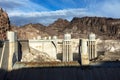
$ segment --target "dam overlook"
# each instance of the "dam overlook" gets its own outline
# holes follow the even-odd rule
[[[81,59],[79,58],[83,59],[81,63],[83,64],[81,65],[89,65],[89,60],[91,60],[97,58],[96,49],[96,43],[95,34],[90,34],[88,41],[87,39],[73,40],[71,38],[71,34],[68,34],[68,33],[64,35],[64,39],[57,39],[57,36],[53,36],[53,38],[48,37],[50,38],[45,37],[42,39],[39,35],[36,40],[35,38],[30,40],[18,40],[17,38],[17,34],[16,32],[8,31],[7,33],[7,37],[8,41],[4,41],[3,47],[1,55],[1,63],[1,68],[5,68],[6,67],[2,67],[4,65],[6,65],[7,69],[10,70],[15,67],[15,63],[18,62],[66,62],[77,61]],[[8,57],[8,61],[6,63],[8,64],[3,64],[5,63],[4,61],[6,60],[2,60],[6,57]],[[74,41],[75,45],[74,46],[75,48],[72,47]],[[75,43],[75,41],[77,40],[79,42]],[[5,53],[6,49],[8,53]],[[75,54],[75,57],[72,55]],[[76,48],[76,50],[72,50],[75,49]],[[16,62],[14,61],[15,59],[16,61]],[[89,53],[90,55],[87,54]],[[4,55],[6,54],[7,56]]]
[[[120,79],[119,74],[120,66],[119,62],[120,58],[119,53],[120,48],[115,45],[120,45],[120,42],[115,40],[111,41],[112,40],[102,40],[96,39],[95,33],[91,33],[88,37],[88,39],[81,38],[79,39],[73,39],[71,38],[71,34],[68,33],[64,34],[64,38],[62,39],[58,39],[57,36],[53,36],[53,38],[49,37],[46,37],[42,38],[39,36],[36,38],[28,40],[21,40],[17,39],[17,34],[16,32],[8,31],[7,34],[7,40],[3,41],[0,50],[1,50],[0,61],[0,65],[1,69],[8,70],[8,72],[4,71],[1,71],[3,75],[0,75],[3,80],[9,79],[13,80],[17,78],[17,80],[24,80],[28,79],[31,80],[36,79],[49,80],[58,79],[62,80],[66,79],[85,80],[89,79],[92,80],[101,79],[105,80],[107,79],[111,80],[115,79],[116,80]]]
[[[47,26],[45,26],[39,23],[33,24],[34,23],[24,25],[19,27],[11,24],[8,16],[6,12],[1,8],[0,11],[0,69],[0,79],[3,80],[39,80],[37,79],[46,80],[119,80],[120,78],[120,39],[120,26],[119,28],[120,23],[120,19],[107,18],[103,17],[75,17],[70,21],[69,21],[65,19],[60,19],[60,18],[51,24]]]
[[[35,38],[28,40],[21,40],[17,39],[17,33],[12,31],[8,31],[7,34],[7,40],[2,42],[3,46],[2,48],[1,46],[1,64],[0,62],[1,68],[8,70],[17,69],[27,67],[45,67],[64,66],[83,66],[96,65],[102,62],[107,61],[119,61],[120,59],[119,53],[120,47],[115,46],[120,44],[120,42],[115,40],[114,42],[109,40],[102,40],[96,39],[96,37],[94,33],[92,33],[88,35],[88,39],[81,38],[79,39],[73,39],[71,38],[71,34],[68,33],[64,34],[64,38],[62,39],[58,39],[57,36],[53,36],[53,38],[49,37],[45,37],[41,38],[41,36],[39,36],[36,38]],[[112,45],[109,44],[112,42]],[[3,60],[6,59],[7,57],[7,60]],[[32,65],[33,64],[35,65]]]

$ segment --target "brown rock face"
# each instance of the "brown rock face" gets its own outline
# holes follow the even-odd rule
[[[70,23],[69,21],[63,19],[59,19],[57,20],[53,23],[48,26],[44,26],[41,24],[29,24],[19,28],[15,28],[14,26],[14,30],[18,32],[18,35],[19,39],[30,39],[34,37],[41,36],[47,36],[45,37],[49,36],[53,36],[55,35],[59,37],[57,38],[63,38],[64,33],[70,33],[72,34],[72,38],[87,38],[90,33],[92,32],[96,34],[97,36],[98,37],[102,39],[120,39],[120,19],[116,19],[101,17],[84,17],[80,18],[76,17],[72,19]]]
[[[18,38],[21,39],[30,39],[37,38],[37,36],[45,37],[52,36],[56,35],[57,36],[60,38],[63,38],[63,31],[65,28],[69,23],[67,20],[59,19],[57,20],[52,24],[48,25],[50,26],[45,26],[41,24],[37,23],[38,24],[28,24],[21,27],[15,27],[14,25],[10,25],[12,26],[12,30],[18,32]]]
[[[45,26],[44,26],[40,24],[28,24],[22,27],[16,28],[14,28],[13,31],[17,31],[18,34],[18,38],[21,39],[30,39],[37,38],[39,36],[43,36],[41,37],[48,36],[48,35],[45,31]]]
[[[59,19],[55,21],[55,22],[51,24],[47,27],[46,26],[46,30],[45,30],[49,35],[54,36],[55,35],[59,37],[60,38],[62,38],[64,33],[63,32],[63,31],[65,28],[69,23],[69,21],[59,18]]]
[[[120,39],[120,19],[105,18],[103,17],[87,17],[79,18],[75,17],[66,28],[64,31],[67,32],[67,31],[72,33],[72,35],[74,38],[81,37],[87,37],[88,34],[92,32],[94,33],[99,37],[103,39]]]
[[[8,16],[6,12],[5,13],[1,7],[0,10],[0,40],[2,40],[6,39],[6,32],[10,30],[10,22]]]
[[[71,21],[71,22],[68,21],[63,19],[59,19],[54,22],[54,23],[49,25],[45,30],[48,34],[54,36],[52,35],[56,35],[60,38],[63,38],[64,33],[70,33],[72,34],[72,38],[86,38],[88,37],[88,33],[89,34],[92,32],[96,34],[97,36],[98,37],[102,39],[120,39],[120,19],[116,19],[101,17],[81,17],[83,18],[74,17]]]

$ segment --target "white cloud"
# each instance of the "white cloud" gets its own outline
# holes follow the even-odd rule
[[[91,7],[91,11],[90,12],[94,14],[92,15],[97,15],[107,17],[120,18],[120,9],[119,11],[120,5],[120,0],[111,0],[107,1],[109,0],[106,0],[102,1],[96,4],[90,4],[94,6]]]
[[[1,8],[2,6],[8,13],[13,11],[19,11],[29,12],[38,10],[39,12],[39,10],[44,11],[48,10],[48,9],[40,5],[34,3],[29,0],[3,0],[5,1],[1,0],[0,1]],[[11,10],[12,10],[12,11],[11,11]]]
[[[119,11],[120,4],[120,0],[98,0],[100,1],[95,0],[89,1],[91,0],[84,0],[85,4],[86,2],[86,6],[85,8],[81,8],[78,6],[80,8],[75,9],[77,8],[71,9],[65,9],[53,11],[51,11],[47,8],[45,7],[32,2],[29,0],[0,0],[0,4],[7,12],[10,18],[11,22],[11,23],[19,25],[23,25],[29,23],[40,23],[47,24],[51,23],[58,18],[62,18],[70,20],[74,17],[89,16],[98,16],[113,17],[117,18],[120,17],[120,9]],[[52,4],[56,3],[55,5],[57,6],[58,5],[57,1],[47,0]],[[72,4],[77,4],[73,1],[75,0],[70,0]],[[66,0],[67,3],[69,0]],[[64,0],[61,1],[64,2]]]
[[[106,16],[119,17],[120,17],[120,9],[119,11],[120,5],[120,1],[112,1],[110,2],[105,2],[101,8],[101,12],[103,12],[107,15]]]
[[[86,12],[86,9],[80,8],[78,9],[66,9],[53,11],[49,11],[37,12],[29,12],[27,13],[23,11],[13,11],[9,12],[9,16],[11,17],[14,16],[18,16],[31,17],[36,17],[40,16],[38,17],[47,16],[68,16],[68,14],[71,15],[76,15],[77,16],[82,14]]]
[[[51,23],[58,18],[68,19],[69,20],[73,18],[74,17],[79,17],[87,15],[87,10],[83,8],[78,8],[80,9],[66,9],[62,10],[52,11],[38,12],[30,12],[26,13],[24,12],[13,12],[9,13],[10,18],[12,22],[13,23],[17,23],[15,24],[19,23],[21,25],[22,24],[31,23],[29,22],[34,23],[40,23],[47,24]]]

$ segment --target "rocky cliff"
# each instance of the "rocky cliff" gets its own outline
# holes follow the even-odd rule
[[[6,12],[2,10],[4,9],[0,8],[0,40],[2,40],[6,39],[6,32],[10,30],[10,23],[9,18]]]
[[[18,38],[21,39],[30,39],[37,38],[39,36],[44,36],[42,37],[47,36],[49,35],[45,32],[45,26],[44,26],[41,24],[28,24],[21,27],[19,27],[15,28],[17,27],[12,27],[12,30],[17,32],[18,34]]]
[[[66,26],[69,25],[69,21],[68,21],[65,19],[63,19],[59,18],[59,19],[55,21],[55,22],[51,24],[47,27],[46,28],[45,30],[49,35],[54,36],[55,35],[59,37],[59,38],[63,38],[64,33],[63,32]]]
[[[101,17],[84,17],[80,18],[77,17],[73,18],[70,22],[66,20],[62,19],[59,19],[57,20],[53,23],[48,26],[44,26],[41,24],[28,24],[17,29],[17,30],[19,34],[19,38],[22,39],[30,39],[34,37],[41,36],[51,36],[56,35],[60,38],[63,38],[64,33],[70,33],[72,34],[72,38],[87,38],[90,33],[92,32],[96,34],[98,38],[105,39],[120,39],[120,19],[116,19]]]
[[[79,18],[75,17],[66,28],[64,31],[66,32],[68,31],[72,33],[74,37],[83,37],[87,35],[92,32],[94,33],[101,38],[106,39],[120,39],[120,19],[105,18],[103,17],[87,17]],[[83,36],[80,35],[84,34],[83,35]]]
[[[36,37],[41,36],[43,39],[43,37],[54,36],[55,35],[60,37],[58,38],[63,38],[63,31],[65,28],[69,23],[69,21],[61,19],[56,20],[54,23],[53,23],[48,26],[44,26],[44,25],[38,23],[36,24],[27,24],[23,26],[19,27],[14,27],[16,26],[12,25],[12,31],[16,31],[18,34],[18,38],[21,39],[29,39],[38,38]]]

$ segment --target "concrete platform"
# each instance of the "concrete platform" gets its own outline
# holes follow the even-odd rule
[[[80,62],[76,61],[72,61],[70,62],[16,62],[14,66],[13,65],[13,69],[27,68],[36,67],[44,67],[42,68],[47,67],[85,67],[83,66],[82,66]],[[95,62],[91,61],[90,64],[85,66],[86,67],[120,67],[120,61],[107,61]]]

